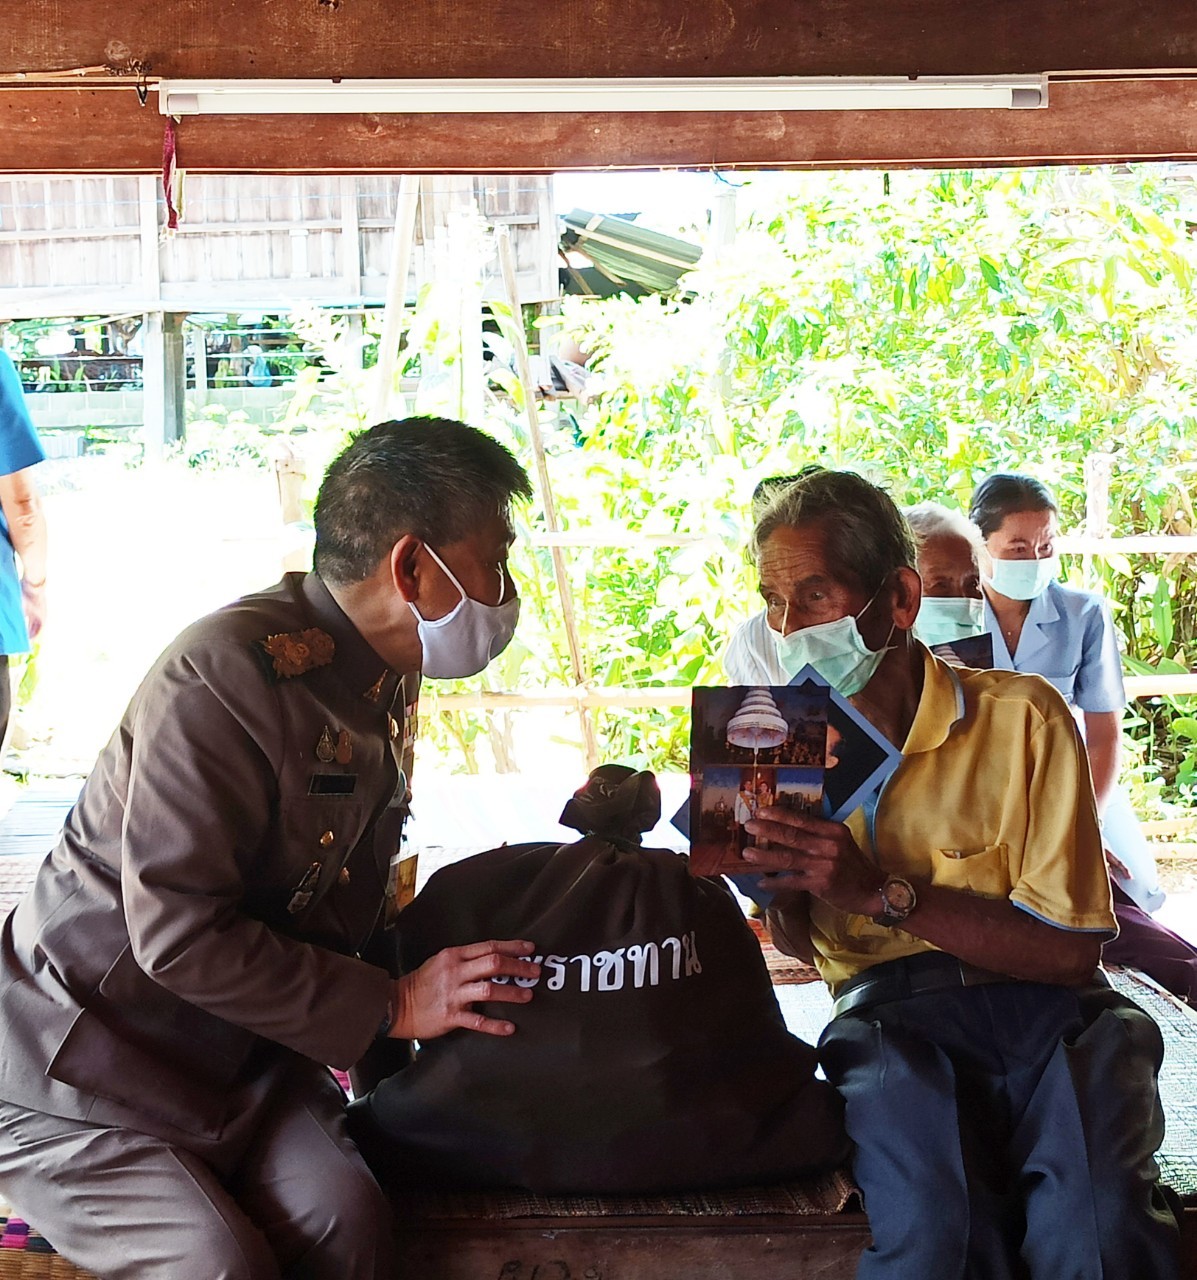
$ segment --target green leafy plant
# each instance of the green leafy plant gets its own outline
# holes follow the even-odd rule
[[[1144,165],[1133,170],[813,174],[741,186],[738,237],[687,275],[685,299],[565,299],[557,324],[590,354],[591,400],[539,409],[559,515],[567,533],[608,545],[572,545],[566,552],[589,681],[602,688],[680,686],[721,679],[719,656],[734,627],[758,607],[746,556],[749,496],[758,478],[813,462],[858,469],[885,483],[902,504],[933,498],[964,507],[977,480],[994,468],[1030,471],[1056,489],[1067,529],[1085,520],[1085,459],[1108,455],[1108,532],[1192,534],[1196,446],[1197,309],[1193,305],[1197,188],[1181,169]],[[1132,670],[1187,670],[1197,643],[1197,558],[1133,555],[1070,561],[1069,575],[1109,596]],[[573,683],[542,521],[536,509],[525,518],[513,562],[525,601],[518,642],[488,678],[503,689],[528,689]],[[1141,797],[1184,802],[1194,788],[1194,700],[1160,698],[1138,702],[1128,720],[1131,768]],[[462,412],[460,306],[439,284],[422,293],[397,376],[421,378],[412,409]],[[687,719],[680,711],[606,710],[596,717],[602,755],[658,767],[685,767]],[[361,420],[360,373],[344,368],[294,415],[294,424],[336,444]],[[518,380],[497,367],[478,422],[531,462]],[[479,768],[480,713],[428,716],[433,742],[460,767]],[[499,335],[513,337],[515,318],[499,305],[492,310]]]

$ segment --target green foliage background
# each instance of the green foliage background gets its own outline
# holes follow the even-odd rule
[[[858,469],[886,485],[901,504],[932,498],[964,507],[975,482],[993,468],[1027,470],[1051,485],[1062,504],[1066,531],[1083,525],[1086,456],[1110,454],[1109,532],[1192,534],[1197,441],[1193,393],[1197,354],[1197,312],[1193,294],[1197,187],[1184,170],[1145,165],[1131,172],[1055,170],[795,175],[741,187],[736,243],[706,256],[677,299],[567,300],[558,322],[590,355],[598,394],[582,409],[542,409],[557,505],[569,531],[608,534],[616,545],[569,550],[590,676],[598,685],[643,687],[719,681],[721,652],[733,628],[757,607],[753,575],[744,557],[750,492],[759,478],[813,462]],[[1073,581],[1106,591],[1133,670],[1188,671],[1197,641],[1197,558],[1119,557],[1069,566]],[[547,550],[521,540],[515,559],[526,602],[518,640],[485,679],[504,688],[572,683]],[[1141,804],[1190,799],[1197,776],[1197,716],[1182,699],[1133,703],[1131,768]],[[684,769],[688,728],[684,714],[631,710],[598,717],[604,758]],[[487,426],[529,459],[517,387],[504,377],[505,392],[490,395]],[[443,327],[424,319],[408,348],[409,366],[445,359]],[[440,723],[441,744],[471,769],[480,720],[457,717],[452,734]],[[678,546],[655,546],[651,535],[692,540]]]

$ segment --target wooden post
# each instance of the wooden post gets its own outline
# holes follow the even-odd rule
[[[341,229],[340,238],[340,261],[345,297],[354,305],[360,304],[362,289],[360,226],[358,207],[358,178],[352,175],[343,175],[338,180]]]
[[[460,416],[462,421],[478,425],[482,420],[485,402],[486,381],[482,327],[484,302],[482,280],[484,234],[471,188],[467,188],[461,203],[449,212],[446,241],[452,257],[452,277],[458,286],[460,353],[458,364],[460,393]]]
[[[197,411],[202,410],[207,401],[208,384],[207,369],[206,331],[202,325],[196,324],[192,326],[192,343],[193,381],[195,393],[194,404]]]
[[[1107,452],[1087,453],[1083,466],[1086,502],[1085,517],[1085,539],[1107,539],[1110,535],[1109,491],[1115,457]],[[1096,579],[1091,552],[1086,551],[1082,559],[1083,575],[1086,588],[1093,589]]]
[[[302,494],[306,477],[304,461],[291,440],[281,436],[271,446],[271,460],[275,474],[281,519],[288,542],[282,558],[283,572],[305,571],[311,568],[311,556],[305,545],[290,545],[292,541],[297,541],[303,518]]]
[[[502,223],[496,227],[496,243],[507,300],[512,312],[517,370],[523,391],[525,408],[547,528],[552,534],[560,531],[548,472],[546,455],[538,417],[535,386],[531,374],[516,280],[514,257],[508,228]],[[579,689],[585,685],[586,679],[571,587],[568,580],[562,547],[552,546],[551,551],[554,574],[561,605],[574,680]],[[586,707],[579,704],[578,713],[582,729],[587,768],[593,770],[599,763],[597,742],[593,723]]]
[[[736,188],[713,173],[711,179],[714,185],[711,201],[711,217],[713,248],[716,261],[725,261],[736,237]],[[731,403],[733,391],[731,372],[733,360],[733,355],[729,344],[725,341],[718,359],[716,383],[720,403],[725,407]]]
[[[158,461],[163,457],[166,446],[183,439],[185,419],[184,408],[185,364],[181,314],[155,311],[145,314],[143,333],[143,446],[147,460]]]
[[[345,313],[345,342],[350,354],[349,364],[352,368],[360,371],[363,366],[363,359],[364,317],[361,310],[354,309]]]
[[[405,325],[405,306],[407,282],[419,192],[419,179],[417,175],[405,174],[401,177],[396,210],[382,332],[379,344],[371,418],[371,423],[387,420],[394,394],[394,373],[398,357],[399,342]]]

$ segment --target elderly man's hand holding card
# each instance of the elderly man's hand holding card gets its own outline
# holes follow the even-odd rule
[[[769,884],[779,892],[808,892],[840,910],[855,914],[874,916],[880,908],[879,891],[886,875],[864,855],[846,825],[776,805],[762,810],[746,827],[753,836],[768,841],[768,849],[750,845],[742,852],[743,861],[772,874]]]

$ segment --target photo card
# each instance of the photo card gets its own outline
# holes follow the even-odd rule
[[[948,643],[932,646],[931,653],[952,665],[984,670],[993,669],[994,663],[993,636],[987,632],[957,639]]]
[[[743,860],[744,849],[759,842],[745,828],[761,809],[779,805],[817,814],[822,812],[829,732],[831,692],[824,681],[804,681],[785,686],[695,687],[692,706],[689,825],[691,873],[698,876],[753,873],[754,868]]]
[[[829,703],[829,724],[824,786],[824,813],[829,819],[842,822],[876,792],[900,763],[901,753],[846,699],[832,691]]]

